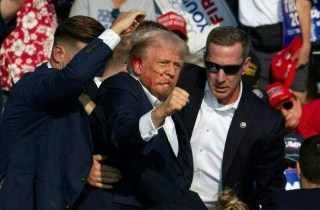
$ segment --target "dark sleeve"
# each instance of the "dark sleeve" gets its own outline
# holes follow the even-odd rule
[[[104,155],[105,153],[105,149],[107,142],[107,123],[104,115],[102,105],[101,107],[98,103],[96,106],[89,116],[89,119],[92,137],[92,141],[94,146],[93,149],[93,153],[96,154],[100,154]]]
[[[7,35],[15,28],[16,24],[16,18],[14,18],[8,23],[6,25],[1,15],[0,16],[0,43],[1,45]]]
[[[107,88],[105,93],[103,87],[100,87],[99,94],[104,95],[99,98],[99,103],[103,108],[106,118],[108,126],[108,130],[110,138],[109,140],[112,146],[121,153],[129,152],[133,151],[135,147],[145,143],[141,137],[139,129],[140,112],[140,107],[141,105],[138,101],[136,97],[127,91],[123,90],[113,89],[111,90]]]
[[[253,165],[255,173],[254,176],[256,183],[255,197],[256,201],[260,204],[265,208],[273,205],[272,200],[273,202],[272,196],[277,192],[284,189],[286,183],[285,179],[284,170],[284,125],[285,122],[283,117],[277,117],[275,122],[272,127],[269,135],[261,151],[259,156],[254,160]]]
[[[60,70],[54,69],[48,74],[44,74],[38,73],[26,82],[26,86],[25,90],[26,100],[34,107],[39,110],[56,110],[59,108],[64,108],[68,102],[76,100],[79,95],[80,95],[85,84],[92,80],[99,70],[104,67],[105,61],[109,55],[111,55],[112,51],[101,39],[96,38],[78,53],[76,55],[68,64],[64,69]]]

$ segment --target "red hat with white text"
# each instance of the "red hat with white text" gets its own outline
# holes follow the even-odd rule
[[[291,89],[290,89],[285,85],[281,83],[278,82],[276,83],[271,84],[265,88],[267,95],[268,93],[269,104],[273,107],[275,108],[278,104],[291,98],[295,96],[294,95]]]

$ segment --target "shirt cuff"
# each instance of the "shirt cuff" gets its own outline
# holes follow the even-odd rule
[[[143,140],[147,142],[153,137],[157,135],[158,133],[158,129],[155,128],[152,122],[151,117],[151,112],[154,110],[151,110],[151,111],[142,116],[139,121],[139,126],[140,134]],[[160,126],[159,128],[161,128]]]
[[[111,30],[110,29],[106,29],[98,38],[99,38],[113,50],[119,43],[121,40],[120,36]]]

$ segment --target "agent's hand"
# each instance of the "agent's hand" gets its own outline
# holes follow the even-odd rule
[[[141,23],[145,16],[145,14],[143,11],[137,10],[129,10],[131,11],[119,13],[119,15],[114,21],[111,27],[109,28],[112,30],[116,33],[120,35],[121,34],[131,33],[137,26]]]
[[[106,158],[107,157],[103,157],[100,155],[94,155],[93,158],[93,164],[88,177],[87,179],[87,183],[95,187],[103,189],[112,189],[114,183],[118,183],[121,178],[121,175],[119,170],[110,166],[101,164],[100,161]]]
[[[170,116],[174,113],[181,110],[181,109],[189,103],[189,93],[184,90],[178,87],[175,87],[172,92],[162,104],[154,110],[151,114],[151,118],[153,123],[155,127],[156,128],[160,127],[164,121],[165,117]]]

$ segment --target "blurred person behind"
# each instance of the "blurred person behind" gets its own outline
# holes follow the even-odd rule
[[[268,95],[270,105],[277,110],[281,112],[285,119],[285,128],[287,133],[294,133],[299,134],[305,139],[311,136],[320,134],[320,99],[315,99],[311,101],[306,104],[302,104],[300,100],[295,96],[293,91],[282,83],[274,83],[269,85],[265,89]]]
[[[135,19],[144,12],[133,10],[120,15],[118,17],[110,29],[105,30],[101,24],[92,18],[82,16],[78,16],[68,19],[58,27],[54,35],[55,39],[50,61],[41,65],[34,71],[27,74],[17,82],[10,93],[4,112],[0,127],[0,209],[55,209],[72,208],[83,188],[92,163],[92,153],[90,131],[88,120],[78,100],[85,84],[92,79],[104,65],[107,57],[111,55],[113,49],[120,41],[119,34],[129,32],[140,23]],[[87,30],[82,30],[85,25]]]
[[[10,0],[3,0],[0,3],[0,45],[2,45],[2,43],[5,39],[7,35],[11,33],[11,32],[16,26],[17,22],[16,18],[18,12],[22,6],[24,4],[25,0],[18,0],[14,1]],[[6,95],[3,99],[3,97],[1,85],[1,81],[0,84],[0,120],[2,116],[3,105],[3,101],[7,100],[6,99]]]
[[[1,30],[0,37],[0,43],[1,45],[3,41],[6,36],[13,30],[16,25],[16,17],[18,12],[23,4],[24,4],[25,0],[14,0],[16,1],[8,0],[1,0],[0,3],[0,32]]]
[[[261,65],[260,80],[260,85],[259,87],[263,89],[272,82],[270,75],[270,70],[271,60],[274,55],[282,49],[283,34],[282,29],[282,21],[281,0],[239,0],[239,21],[244,29],[247,31],[250,36],[251,42],[251,48],[259,60]],[[311,14],[311,5],[309,0],[297,0],[295,3],[300,23],[301,32],[303,41],[301,48],[295,54],[292,58],[292,60],[297,60],[296,74],[291,89],[294,90],[296,96],[300,99],[302,103],[306,103],[307,90],[308,68],[309,57],[311,46],[310,38],[311,28],[311,24],[310,20]]]
[[[316,135],[308,138],[303,141],[300,148],[299,155],[299,160],[297,163],[297,167],[298,175],[300,179],[301,183],[301,189],[292,190],[286,191],[281,192],[275,196],[276,203],[277,205],[271,209],[278,210],[300,210],[304,209],[309,210],[318,210],[320,205],[320,199],[319,201],[320,193],[320,136]]]
[[[145,11],[146,15],[145,19],[150,20],[156,20],[155,3],[151,0],[94,0],[74,0],[70,10],[69,17],[76,15],[83,15],[88,16],[94,18],[100,22],[105,28],[109,28],[112,23],[117,16],[122,12],[127,11],[131,9],[137,9]]]
[[[301,135],[293,133],[288,133],[290,134],[285,135],[284,139],[285,143],[285,167],[284,165],[285,170],[284,172],[286,176],[287,183],[285,189],[288,190],[296,189],[300,189],[300,183],[298,175],[296,166],[299,159],[299,152],[301,145],[304,140],[304,139]]]
[[[26,73],[32,71],[41,64],[48,61],[50,57],[50,53],[53,43],[53,35],[57,25],[56,13],[50,4],[45,0],[25,0],[16,16],[16,26],[6,37],[1,45],[0,54],[0,72],[1,84],[3,95],[3,103],[5,104],[10,90],[14,83],[15,83]]]

